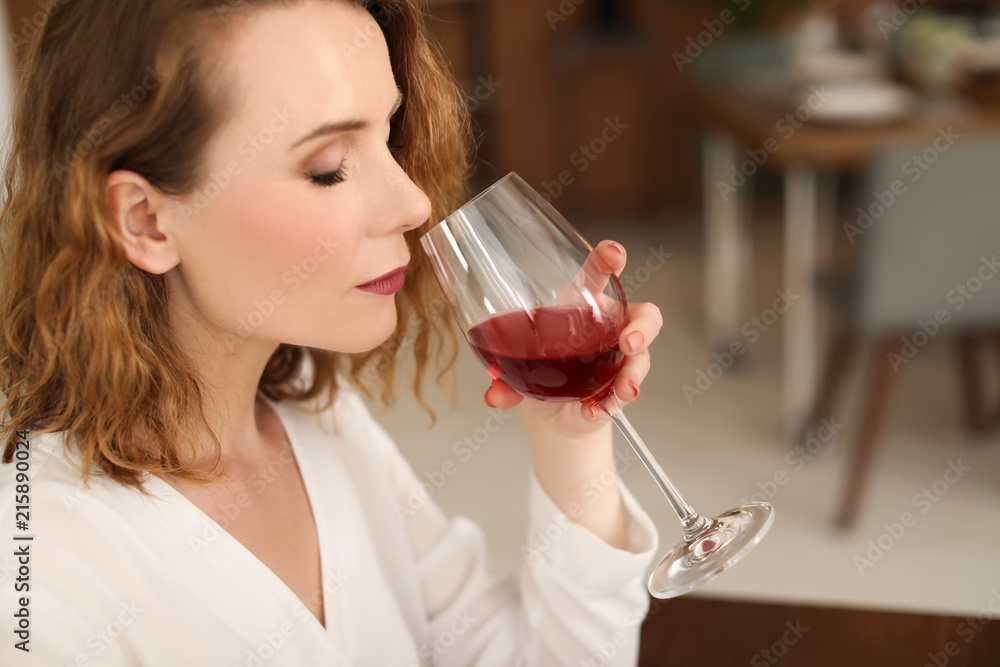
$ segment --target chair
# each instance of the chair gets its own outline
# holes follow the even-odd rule
[[[831,337],[822,383],[805,430],[808,435],[822,417],[829,416],[858,338],[875,343],[868,366],[858,432],[851,451],[848,476],[835,521],[840,528],[854,525],[873,460],[877,439],[895,378],[903,375],[910,360],[933,341],[948,337],[957,344],[964,419],[968,431],[985,431],[1000,422],[1000,405],[992,411],[983,403],[981,364],[976,361],[983,343],[992,343],[1000,354],[1000,222],[1000,134],[959,137],[952,145],[932,141],[892,144],[879,153],[868,171],[861,205],[845,229],[858,245],[857,266],[848,278],[820,279],[819,289],[830,297],[842,322]]]

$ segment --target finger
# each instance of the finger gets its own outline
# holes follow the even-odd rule
[[[602,421],[609,416],[595,403],[586,402],[580,404],[581,412],[582,415],[585,420],[592,422]]]
[[[663,319],[659,308],[651,303],[643,302],[629,305],[629,321],[623,328],[619,340],[619,347],[627,355],[634,355],[646,351],[653,340],[657,337],[663,326]]]
[[[641,384],[648,374],[651,366],[649,350],[627,358],[616,378],[614,387],[615,395],[622,401],[627,403],[636,400],[639,396]]]
[[[571,301],[579,301],[581,292],[585,290],[594,295],[600,295],[604,290],[612,275],[618,276],[624,268],[627,256],[623,246],[613,241],[605,240],[598,244],[589,254],[580,271],[563,293],[560,300]]]
[[[599,243],[588,256],[577,280],[593,294],[599,294],[605,289],[612,275],[618,276],[625,267],[627,255],[623,246],[613,241],[606,240]]]
[[[506,410],[514,408],[522,402],[523,397],[499,379],[493,379],[491,385],[486,391],[484,395],[484,401],[488,406]]]

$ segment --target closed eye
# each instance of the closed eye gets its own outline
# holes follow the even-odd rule
[[[335,171],[331,172],[317,174],[308,172],[307,177],[312,184],[323,187],[330,187],[344,181],[346,176],[342,168]],[[390,152],[394,154],[406,146],[403,144],[396,144],[388,143],[387,146]]]
[[[337,171],[320,174],[309,174],[308,177],[313,184],[324,187],[329,187],[344,181],[344,174],[342,169],[338,169]]]

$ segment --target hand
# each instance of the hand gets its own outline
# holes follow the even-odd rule
[[[652,303],[630,303],[628,307],[629,316],[620,336],[619,345],[625,356],[623,365],[615,380],[614,393],[622,403],[631,403],[638,397],[641,384],[650,369],[649,345],[658,335],[663,323],[661,311]],[[526,399],[500,380],[495,379],[484,395],[485,404],[507,410],[521,404],[526,418],[548,423],[566,435],[585,435],[604,427],[611,419],[596,405],[582,402],[558,403]],[[612,241],[603,241],[596,246],[587,261],[586,273],[605,280],[612,275],[619,276],[626,264],[626,251],[621,245]]]

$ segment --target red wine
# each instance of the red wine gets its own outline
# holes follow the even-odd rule
[[[551,306],[528,311],[514,311],[494,316],[471,328],[468,337],[473,349],[493,378],[501,380],[523,395],[546,401],[571,401],[600,398],[610,391],[614,379],[622,364],[623,356],[618,344],[622,324],[618,319],[602,314],[598,319],[590,308]]]

